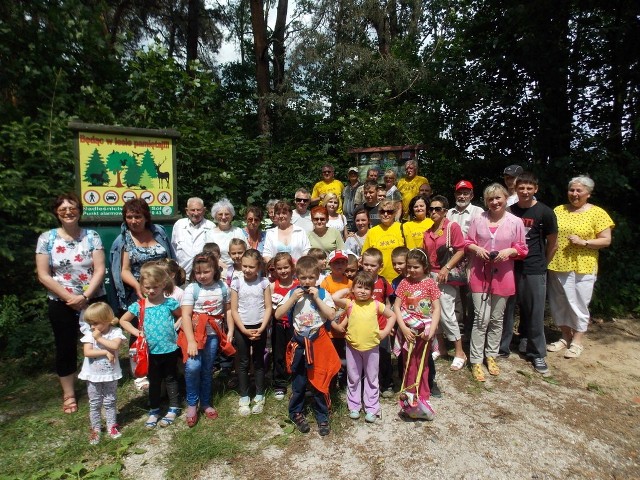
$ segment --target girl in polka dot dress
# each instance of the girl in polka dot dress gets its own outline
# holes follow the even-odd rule
[[[433,420],[435,413],[429,402],[430,392],[428,381],[429,369],[426,356],[430,354],[432,340],[437,330],[440,317],[440,291],[436,283],[429,275],[429,262],[426,254],[422,249],[416,248],[408,252],[406,263],[407,274],[397,287],[394,308],[399,328],[396,338],[394,353],[399,354],[401,347],[408,352],[407,363],[403,380],[403,390],[400,397],[400,405],[404,413],[412,417],[417,417]]]

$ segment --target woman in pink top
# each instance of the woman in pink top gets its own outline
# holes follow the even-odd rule
[[[485,188],[484,193],[485,206],[489,210],[472,219],[465,244],[466,251],[473,253],[469,286],[472,293],[475,315],[470,344],[470,362],[472,366],[472,373],[476,381],[485,381],[482,366],[483,357],[486,357],[487,369],[491,375],[499,375],[499,368],[495,360],[501,339],[503,316],[507,298],[515,293],[514,260],[526,257],[528,250],[525,237],[525,230],[522,220],[506,211],[508,192],[502,185],[495,183]]]

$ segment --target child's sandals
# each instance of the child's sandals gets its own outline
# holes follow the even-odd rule
[[[62,409],[65,414],[69,414],[76,413],[78,410],[77,402],[74,394],[71,395],[63,396],[63,400]]]
[[[195,406],[188,406],[186,412],[186,422],[189,428],[193,427],[197,424],[198,420],[198,416],[197,407]]]
[[[218,413],[216,409],[210,406],[206,408],[203,412],[207,419],[214,420],[218,418]]]
[[[181,413],[181,409],[177,407],[170,407],[166,415],[158,422],[161,428],[167,427],[173,424],[177,417]]]
[[[149,411],[149,415],[147,420],[145,423],[145,427],[149,429],[152,429],[156,427],[158,423],[158,419],[160,415],[160,409],[152,409]]]

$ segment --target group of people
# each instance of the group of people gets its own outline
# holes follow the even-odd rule
[[[579,175],[568,182],[568,203],[552,209],[536,199],[538,179],[515,164],[504,169],[504,184],[489,184],[482,192],[486,210],[471,204],[474,194],[472,182],[462,179],[454,187],[455,205],[450,208],[446,196],[434,195],[426,178],[417,175],[417,164],[412,159],[405,164],[405,177],[396,183],[395,171],[384,172],[384,184],[379,186],[375,169],[361,185],[355,168],[349,169],[347,186],[334,178],[334,168],[325,164],[321,179],[310,192],[302,187],[294,193],[294,207],[284,199],[267,203],[269,229],[259,207],[246,208],[243,228],[232,225],[236,209],[224,198],[211,207],[213,222],[205,218],[204,201],[195,197],[187,200],[186,217],[175,223],[170,239],[161,226],[153,224],[147,203],[136,198],[124,203],[122,231],[111,248],[108,262],[118,301],[109,307],[103,284],[107,259],[98,233],[79,226],[83,205],[75,194],[63,194],[55,200],[52,211],[59,226],[39,236],[36,252],[37,277],[48,291],[50,319],[56,346],[56,369],[63,392],[63,412],[77,412],[74,384],[79,333],[85,357],[79,377],[88,383],[92,444],[100,441],[102,407],[105,411],[107,432],[113,439],[121,436],[116,420],[116,386],[122,374],[117,355],[127,331],[131,340],[144,335],[150,350],[148,376],[135,381],[139,389],[148,388],[150,411],[145,423],[148,428],[171,426],[180,413],[178,363],[184,364],[188,426],[195,427],[201,415],[212,420],[219,415],[212,403],[212,376],[217,356],[224,372],[237,372],[240,415],[262,414],[266,400],[266,352],[271,348],[272,384],[275,400],[284,400],[290,387],[289,415],[302,433],[311,430],[304,414],[305,392],[310,387],[319,434],[329,434],[330,390],[346,386],[349,417],[374,423],[380,412],[380,397],[392,398],[399,389],[400,411],[411,417],[434,419],[430,396],[439,394],[435,376],[435,359],[449,355],[448,342],[453,346],[452,371],[462,370],[469,361],[474,380],[486,381],[483,363],[491,376],[501,373],[496,358],[510,356],[516,303],[520,306],[519,351],[529,359],[538,373],[547,374],[546,352],[563,351],[566,358],[579,358],[589,322],[588,308],[597,274],[599,249],[610,246],[613,221],[604,210],[588,202],[595,186],[591,178]],[[547,345],[544,332],[544,308],[547,292],[552,316],[563,334],[559,340]],[[169,399],[169,409],[161,415],[161,385],[164,381]],[[401,386],[393,384],[392,353],[396,355]],[[463,339],[470,341],[467,356]]]

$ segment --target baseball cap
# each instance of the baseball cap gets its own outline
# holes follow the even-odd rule
[[[517,165],[510,165],[504,169],[503,175],[511,176],[512,177],[516,177],[521,174],[522,174],[524,170],[521,166]]]
[[[348,260],[348,255],[346,251],[342,250],[337,250],[330,253],[329,252],[328,258],[328,262],[329,264],[337,260],[342,260],[340,259]]]
[[[351,167],[348,169],[348,173],[355,172],[355,173],[359,173],[359,171],[357,167]]]
[[[468,189],[473,190],[473,186],[472,183],[466,180],[460,180],[455,186],[455,191],[462,189]]]

